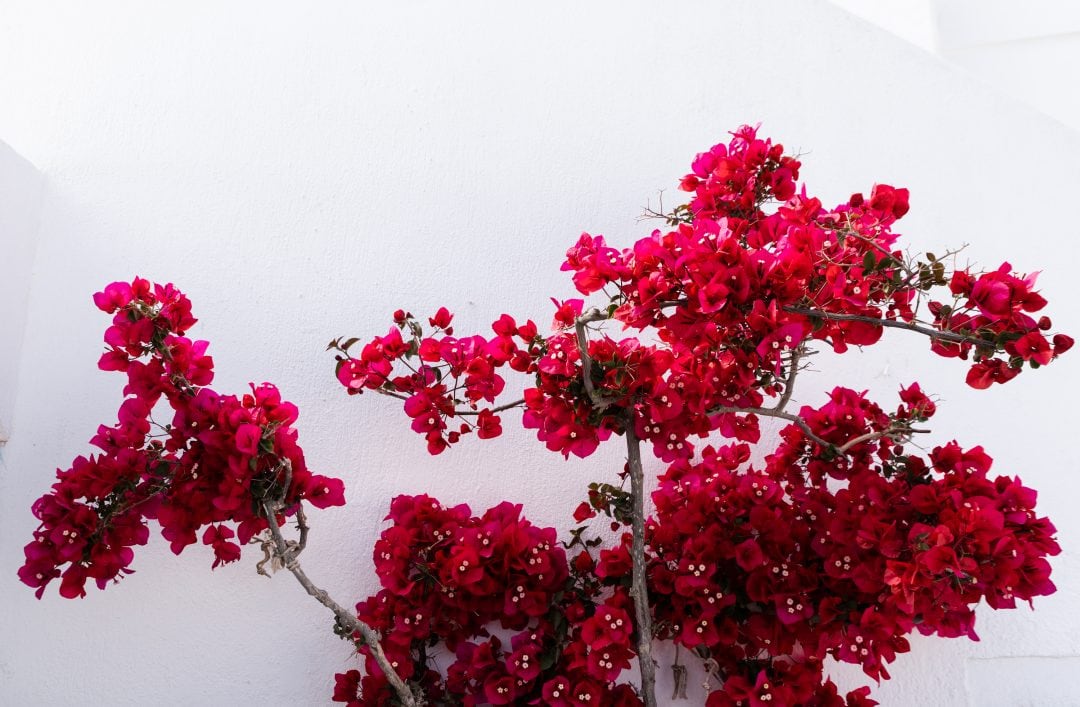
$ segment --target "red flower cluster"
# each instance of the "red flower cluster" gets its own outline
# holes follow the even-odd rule
[[[447,507],[427,496],[396,497],[373,556],[382,591],[357,605],[358,618],[382,634],[380,648],[399,677],[436,704],[640,705],[639,691],[620,679],[651,634],[633,618],[651,614],[654,637],[673,641],[701,660],[709,676],[708,705],[872,706],[868,687],[842,695],[823,670],[827,657],[857,664],[879,681],[912,632],[974,638],[974,607],[981,601],[1002,609],[1054,591],[1047,557],[1059,553],[1052,524],[1035,513],[1035,493],[1013,477],[992,477],[986,452],[952,443],[920,456],[908,443],[937,408],[916,383],[900,391],[900,404],[890,412],[853,390],[836,387],[823,405],[787,412],[800,361],[818,340],[839,352],[876,343],[888,327],[929,336],[933,353],[971,361],[967,382],[978,389],[1048,364],[1074,344],[1068,335],[1054,334],[1033,274],[947,269],[945,258],[906,259],[892,225],[908,211],[908,191],[881,184],[829,210],[797,184],[801,163],[745,126],[698,158],[680,186],[694,196],[665,217],[668,225],[620,251],[590,233],[581,235],[562,265],[582,295],[604,294],[596,308],[579,299],[558,300],[550,335],[504,314],[492,326],[494,336],[457,336],[445,307],[423,323],[400,309],[389,332],[350,354],[359,339],[335,340],[338,380],[352,395],[370,390],[399,399],[433,455],[473,433],[482,440],[502,434],[501,411],[523,407],[523,422],[552,451],[585,458],[613,435],[626,436],[631,490],[597,483],[573,516],[580,522],[604,512],[613,531],[632,529],[609,547],[579,526],[562,545],[553,529],[535,527],[508,501],[474,517],[468,506]],[[103,586],[129,572],[134,546],[148,542],[148,520],[156,520],[175,553],[200,539],[214,551],[216,565],[238,559],[242,545],[267,527],[266,508],[278,508],[277,524],[307,501],[318,507],[344,504],[342,482],[309,472],[293,426],[298,411],[266,383],[239,397],[214,393],[207,343],[184,337],[194,322],[188,300],[173,287],[140,280],[110,285],[93,300],[113,318],[99,367],[128,375],[116,426],[101,427],[92,442],[102,453],[76,459],[33,508],[40,522],[19,577],[40,595],[57,576],[63,597],[82,596],[88,578]],[[374,648],[354,635],[364,668],[339,674],[333,700],[354,705],[408,701],[400,682],[383,673]],[[640,439],[668,466],[654,495],[655,517],[644,518]],[[775,450],[756,466],[749,463],[761,415],[788,420]],[[503,404],[506,368],[531,377],[521,399]],[[608,319],[649,335],[615,340],[598,329]],[[696,450],[694,442],[716,432],[736,443]]]
[[[866,442],[845,459],[808,441],[794,424],[782,432],[785,440],[760,471],[746,465],[751,451],[745,444],[705,450],[700,463],[678,461],[665,472],[653,497],[658,512],[648,531],[654,557],[649,571],[658,635],[709,656],[725,683],[709,704],[726,705],[771,693],[776,704],[843,704],[838,698],[822,701],[824,693],[836,694],[821,671],[826,656],[858,664],[874,679],[889,678],[885,665],[909,647],[905,636],[913,631],[950,637],[965,635],[974,638],[974,606],[983,599],[997,609],[1053,592],[1046,556],[1059,553],[1052,524],[1034,513],[1035,493],[1011,477],[989,478],[990,458],[978,447],[964,452],[955,442],[933,450],[928,461],[889,441]],[[883,424],[880,409],[852,390],[837,389],[823,408],[802,412],[815,434],[836,443],[872,432]],[[916,404],[922,418],[927,408]]]
[[[207,387],[214,375],[206,341],[191,341],[183,336],[194,323],[189,300],[171,285],[154,285],[138,277],[132,283],[116,282],[94,296],[96,306],[115,317],[104,338],[110,349],[99,360],[100,369],[126,373],[128,381],[115,427],[101,426],[91,443],[102,450],[100,454],[76,458],[70,468],[58,471],[53,490],[36,501],[32,511],[42,523],[25,549],[26,562],[18,572],[23,582],[36,589],[39,599],[50,581],[61,576],[60,595],[70,598],[85,596],[84,583],[92,578],[100,588],[128,573],[134,546],[147,543],[149,534],[147,520],[156,520],[175,553],[200,539],[215,552],[214,566],[239,559],[242,544],[268,526],[257,505],[260,499],[283,497],[291,513],[303,499],[318,507],[344,504],[342,481],[309,472],[292,425],[298,414],[295,406],[282,400],[275,386],[264,383],[242,397],[222,395]],[[172,423],[159,425],[153,413],[162,414],[162,401],[171,409]]]
[[[1059,553],[1049,521],[1034,514],[1035,493],[1011,477],[989,478],[990,460],[980,447],[964,451],[956,442],[934,449],[927,460],[879,434],[898,421],[925,421],[935,413],[935,406],[916,385],[901,390],[901,403],[891,415],[857,392],[838,387],[821,408],[803,408],[801,415],[823,447],[794,424],[782,431],[782,442],[759,471],[748,464],[751,449],[745,443],[705,449],[698,464],[680,458],[663,475],[653,498],[657,513],[648,523],[648,578],[656,638],[671,640],[704,658],[715,684],[707,705],[768,704],[849,707],[873,705],[866,687],[842,696],[823,670],[826,657],[859,664],[873,679],[889,678],[886,665],[907,649],[910,632],[974,638],[974,606],[983,600],[998,609],[1054,591],[1046,556]],[[520,507],[504,503],[475,518],[466,506],[447,508],[427,496],[396,498],[373,557],[384,590],[357,606],[361,618],[384,633],[384,647],[402,676],[421,685],[427,695],[468,704],[639,704],[635,691],[617,681],[634,656],[633,607],[625,591],[631,570],[629,533],[594,559],[579,530],[568,545],[584,547],[569,566],[552,529],[537,529],[520,517]],[[369,654],[365,676],[355,670],[339,676],[335,700],[357,704],[381,704],[392,697],[386,682]],[[441,646],[455,657],[443,675],[431,663]],[[594,516],[595,498],[575,515],[580,520]],[[855,440],[847,455],[835,449]],[[510,633],[508,639],[491,634],[494,628]]]
[[[771,199],[786,201],[794,195],[801,165],[799,161],[783,154],[783,146],[757,137],[756,128],[741,126],[728,144],[717,144],[708,151],[698,155],[692,165],[692,173],[682,180],[680,186],[683,190],[696,193],[688,208],[695,215],[705,219],[735,213],[753,214],[762,202]]]
[[[624,592],[604,593],[575,567],[572,573],[554,529],[536,527],[520,516],[521,506],[503,503],[476,517],[466,505],[447,508],[428,496],[401,496],[394,499],[388,519],[394,521],[375,545],[374,560],[383,590],[356,606],[360,618],[384,634],[383,648],[400,676],[421,685],[428,698],[466,704],[529,704],[562,705],[639,704],[630,686],[609,686],[630,664],[632,625],[629,600]],[[333,700],[353,704],[385,704],[393,694],[366,646],[365,676],[354,670],[338,676]],[[429,664],[443,647],[453,654],[444,677]]]
[[[704,657],[717,686],[708,704],[872,705],[866,687],[841,697],[822,669],[826,656],[857,664],[878,680],[913,632],[973,636],[973,607],[981,600],[999,608],[1054,591],[1046,558],[1058,551],[1050,522],[1034,515],[1034,493],[1012,478],[988,478],[989,460],[980,448],[938,447],[927,460],[904,446],[936,407],[916,383],[902,391],[896,411],[888,412],[855,391],[837,387],[824,405],[786,412],[801,358],[820,340],[839,353],[878,342],[887,327],[929,336],[933,353],[971,361],[967,382],[977,389],[1008,381],[1027,366],[1042,367],[1073,346],[1069,335],[1053,334],[1032,276],[1016,274],[1008,264],[989,272],[948,268],[949,257],[906,258],[892,226],[909,211],[909,191],[881,184],[830,209],[797,185],[801,163],[745,126],[727,142],[699,155],[681,185],[692,199],[665,216],[668,225],[622,250],[587,232],[567,251],[563,266],[582,295],[604,294],[601,305],[587,308],[584,299],[556,300],[552,334],[542,335],[504,315],[495,326],[496,337],[451,338],[445,309],[429,321],[442,335],[427,337],[412,316],[399,312],[394,319],[413,341],[392,335],[371,342],[358,360],[346,354],[353,341],[331,343],[339,352],[339,378],[351,391],[363,386],[405,399],[407,413],[435,454],[473,429],[499,431],[497,412],[523,406],[523,424],[553,451],[585,458],[614,434],[651,442],[655,456],[671,464],[653,498],[658,514],[648,523],[649,581],[656,632]],[[502,692],[480,689],[492,674],[500,681],[513,670],[498,666],[503,645],[494,639],[462,650],[450,633],[432,631],[430,641],[445,641],[467,667],[453,668],[441,687],[474,702],[535,699],[535,682],[499,682]],[[617,606],[634,615],[622,592],[631,585],[631,534],[619,543],[572,562],[569,586],[613,589]],[[564,594],[559,610],[570,628],[552,667],[574,654],[573,633],[580,627],[584,655],[607,654],[588,677],[611,690],[634,646],[588,631]],[[696,463],[694,439],[717,433],[742,443],[757,443],[762,414],[792,421],[763,468],[750,468],[748,444],[706,448]],[[580,522],[600,511],[628,525],[630,493],[596,483],[575,516]],[[536,380],[515,403],[497,404],[505,383],[493,371],[506,364]],[[426,545],[411,545],[395,575],[381,574],[385,586],[414,588],[413,562]],[[650,337],[612,339],[597,328],[610,319]],[[541,621],[513,640],[548,642],[551,628]],[[577,692],[572,675],[560,675],[559,695]],[[450,419],[463,415],[478,418],[451,431]],[[501,620],[495,600],[483,621]],[[411,372],[394,378],[398,361]]]
[[[975,276],[963,271],[955,272],[948,286],[955,299],[950,303],[932,302],[930,306],[937,326],[961,332],[967,331],[1000,342],[1004,356],[996,357],[983,350],[975,350],[976,362],[969,371],[966,382],[974,388],[986,388],[995,383],[1004,383],[1016,376],[1025,362],[1034,368],[1047,364],[1073,346],[1074,340],[1066,334],[1055,334],[1049,341],[1043,333],[1052,327],[1051,319],[1044,316],[1036,320],[1030,314],[1041,310],[1047,302],[1033,288],[1036,276],[1019,277],[1011,272],[1011,267],[1007,262],[997,270]],[[966,358],[972,347],[965,343],[935,342],[935,351],[941,355]]]
[[[583,457],[592,453],[614,431],[621,431],[626,425],[626,412],[639,400],[648,400],[657,420],[672,420],[683,411],[677,393],[669,389],[664,377],[672,363],[671,352],[642,344],[636,338],[624,339],[618,342],[606,337],[591,340],[587,347],[592,364],[591,381],[595,393],[607,403],[603,408],[597,406],[582,389],[583,370],[575,334],[555,334],[547,340],[543,355],[537,361],[537,387],[526,391],[523,423],[526,428],[536,429],[538,437],[551,450]]]
[[[412,315],[400,310],[394,314],[395,325],[385,337],[377,337],[364,346],[358,358],[347,353],[358,339],[332,341],[329,348],[339,351],[337,377],[351,395],[369,389],[403,399],[413,430],[425,436],[430,454],[438,454],[465,435],[475,431],[480,439],[496,437],[502,432],[500,419],[490,405],[503,390],[506,381],[495,371],[508,363],[515,371],[526,372],[535,370],[529,354],[518,347],[515,337],[530,346],[536,338],[536,326],[530,321],[519,327],[510,315],[503,315],[493,326],[496,336],[490,339],[479,336],[453,338],[452,315],[443,307],[429,322],[434,334],[425,337],[423,327]],[[395,361],[408,370],[407,374],[393,376]],[[451,429],[451,418],[462,418],[462,422]],[[407,328],[411,338],[407,343],[401,335]]]
[[[339,357],[338,379],[353,393],[367,387],[407,399],[406,411],[435,454],[476,428],[481,439],[502,433],[495,402],[505,383],[494,371],[505,364],[522,373],[537,373],[537,385],[524,391],[525,422],[551,450],[585,457],[613,432],[622,430],[631,411],[638,438],[652,441],[655,454],[666,462],[693,456],[693,437],[706,437],[713,431],[741,441],[759,441],[758,418],[749,410],[785,393],[799,351],[815,339],[827,342],[837,352],[878,342],[886,325],[930,334],[934,353],[974,360],[967,381],[977,388],[1012,379],[1026,364],[1038,368],[1069,349],[1074,341],[1065,334],[1044,337],[1051,320],[1028,317],[1046,303],[1032,288],[1035,276],[1015,276],[1008,265],[988,274],[959,269],[947,277],[945,262],[928,253],[926,262],[906,261],[891,226],[908,211],[908,191],[881,184],[828,211],[819,199],[795,192],[800,163],[745,126],[727,143],[700,155],[682,186],[696,197],[671,215],[672,231],[659,230],[621,251],[607,245],[604,237],[585,234],[568,251],[562,269],[572,271],[574,284],[585,296],[604,289],[611,296],[603,312],[633,329],[653,328],[665,348],[648,347],[635,340],[592,339],[587,346],[596,351],[590,381],[597,394],[587,394],[574,329],[583,312],[583,299],[557,301],[553,335],[540,338],[531,322],[519,331],[509,314],[495,323],[496,338],[424,337],[417,322],[400,311],[395,317],[399,328],[411,327],[413,343],[405,344],[397,330],[368,344],[359,358]],[[409,375],[392,377],[393,362],[421,359]],[[915,317],[922,298],[934,320],[921,324]],[[476,421],[451,429],[449,418],[476,415]],[[929,298],[936,287],[950,290],[949,302]],[[451,318],[444,308],[430,323],[448,326]],[[773,212],[762,210],[769,202],[782,202]],[[332,345],[347,354],[347,346],[336,340]]]
[[[586,295],[611,284],[619,290],[612,300],[616,318],[635,328],[655,327],[676,353],[688,350],[700,361],[721,364],[719,352],[736,358],[728,364],[744,374],[713,392],[723,405],[739,405],[737,398],[760,389],[768,394],[784,352],[808,339],[824,340],[840,353],[850,345],[871,345],[881,338],[882,323],[915,325],[915,301],[934,288],[948,284],[954,298],[950,304],[931,300],[932,326],[943,335],[933,340],[935,353],[966,358],[972,351],[976,362],[968,381],[980,388],[985,381],[1002,382],[1018,373],[1024,362],[1043,366],[1072,345],[1072,338],[1058,334],[1051,347],[1038,331],[1051,328],[1050,319],[1033,320],[1023,312],[1037,312],[1046,302],[1031,289],[1035,278],[1014,275],[1007,264],[991,274],[958,270],[947,281],[944,263],[928,253],[928,262],[906,262],[891,226],[908,211],[908,191],[884,185],[875,186],[869,199],[860,194],[829,211],[819,200],[794,191],[799,162],[781,155],[782,147],[757,138],[754,129],[743,127],[727,146],[720,145],[699,156],[682,187],[696,194],[691,204],[673,213],[674,231],[657,231],[622,252],[608,247],[603,238],[584,235],[568,253],[564,269],[573,270],[577,289]],[[761,209],[771,198],[785,202],[769,214]]]

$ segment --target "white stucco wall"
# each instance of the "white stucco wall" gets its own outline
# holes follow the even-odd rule
[[[830,0],[835,4],[926,50],[936,53],[994,89],[1025,102],[1075,129],[1080,130],[1080,93],[1074,89],[1080,80],[1080,4],[1072,0],[1029,0],[1025,2],[1010,0]]]
[[[28,162],[13,151],[8,145],[0,141],[0,343],[0,411],[0,464],[3,464],[3,446],[12,433],[12,423],[28,306],[37,236],[37,230],[42,182],[41,174]]]
[[[0,6],[0,136],[46,175],[16,403],[0,486],[0,703],[14,705],[319,705],[329,698],[333,673],[350,666],[344,646],[330,634],[328,616],[285,575],[270,581],[254,575],[254,556],[211,573],[209,553],[194,547],[175,559],[161,541],[137,552],[135,576],[79,602],[34,598],[14,577],[33,524],[28,505],[48,486],[54,468],[85,452],[97,423],[113,421],[122,381],[95,368],[105,320],[89,299],[104,283],[137,275],[175,282],[191,296],[201,321],[192,334],[211,341],[222,390],[238,390],[249,381],[274,380],[301,409],[301,439],[313,468],[345,478],[350,505],[316,514],[304,567],[342,601],[355,601],[375,588],[369,553],[392,494],[423,491],[477,508],[511,497],[537,522],[563,526],[588,481],[609,478],[620,461],[615,445],[587,461],[563,462],[507,420],[505,436],[430,459],[392,400],[345,397],[334,380],[324,342],[337,335],[382,333],[395,307],[428,313],[444,303],[457,312],[459,330],[485,326],[504,311],[549,321],[548,298],[573,292],[558,266],[566,248],[585,228],[624,245],[653,226],[635,220],[662,187],[670,199],[692,156],[742,122],[763,121],[765,131],[805,154],[804,181],[827,200],[839,200],[878,181],[911,187],[913,208],[902,224],[915,250],[969,243],[968,257],[992,266],[1009,257],[1019,270],[1045,269],[1041,285],[1061,329],[1080,332],[1080,286],[1073,270],[1080,254],[1068,206],[1080,187],[1077,134],[970,81],[964,74],[823,2],[689,2],[661,9],[652,3],[548,3],[524,11],[503,3],[330,3],[72,3],[8,2]],[[818,357],[819,374],[801,377],[799,398],[810,401],[838,382],[886,396],[914,377],[943,398],[935,439],[987,445],[1001,472],[1017,473],[1042,492],[1041,508],[1057,522],[1066,553],[1054,562],[1059,593],[1028,610],[981,614],[981,643],[917,639],[877,694],[885,705],[1079,705],[1080,687],[1068,682],[1080,656],[1079,456],[1069,406],[1080,385],[1080,365],[1071,357],[1002,388],[980,392],[963,386],[963,368],[928,354],[924,342],[891,335],[889,345],[839,361]]]
[[[928,51],[934,51],[938,43],[938,0],[830,0],[836,5],[866,20],[886,29],[907,41]]]

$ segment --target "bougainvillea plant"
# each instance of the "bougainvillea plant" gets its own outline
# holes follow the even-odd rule
[[[400,399],[415,431],[437,455],[471,435],[484,440],[503,434],[501,413],[521,408],[523,425],[552,451],[584,458],[617,436],[626,446],[626,467],[589,486],[568,533],[532,525],[510,501],[479,513],[425,496],[395,497],[373,557],[382,589],[349,611],[312,583],[298,563],[308,536],[305,503],[318,508],[344,504],[343,483],[307,469],[294,426],[298,411],[266,383],[239,397],[214,392],[207,342],[189,340],[190,302],[171,285],[114,282],[93,298],[113,319],[99,366],[128,377],[117,425],[101,427],[91,441],[101,452],[76,459],[32,509],[40,521],[19,576],[40,595],[57,578],[62,597],[82,597],[89,579],[102,589],[130,572],[134,546],[146,544],[153,520],[176,553],[200,540],[213,550],[214,565],[236,561],[245,543],[261,544],[265,564],[287,569],[335,615],[335,631],[355,647],[361,664],[338,677],[333,699],[350,705],[405,704],[656,705],[654,642],[672,642],[704,668],[708,705],[873,705],[868,686],[842,695],[827,674],[827,658],[854,664],[879,681],[913,633],[974,637],[974,606],[1008,607],[1054,591],[1047,556],[1059,553],[1052,524],[1034,512],[1036,494],[1013,476],[994,476],[984,448],[951,442],[925,453],[910,443],[937,411],[933,399],[914,382],[882,404],[853,389],[834,388],[822,405],[791,409],[795,381],[816,345],[844,351],[876,344],[890,327],[927,337],[932,353],[965,361],[967,384],[983,389],[1049,363],[1072,346],[1072,338],[1051,331],[1033,275],[1016,274],[1008,263],[987,271],[953,267],[950,256],[906,256],[892,227],[908,210],[908,191],[881,184],[830,209],[797,185],[801,162],[747,126],[696,158],[680,185],[691,199],[662,217],[667,225],[622,250],[586,233],[570,248],[562,266],[583,298],[556,300],[551,330],[502,314],[489,334],[457,335],[447,308],[422,319],[400,309],[383,337],[334,339],[338,380],[350,394],[374,392]],[[762,463],[750,462],[762,416],[788,422]],[[663,464],[648,509],[642,445]],[[521,375],[527,386],[520,398],[505,400],[509,370]],[[674,665],[675,700],[685,691],[686,665]],[[299,531],[293,541],[281,531],[290,519]]]

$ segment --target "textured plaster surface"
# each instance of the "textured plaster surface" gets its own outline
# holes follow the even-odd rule
[[[1018,270],[1046,269],[1041,283],[1061,329],[1080,332],[1077,241],[1070,210],[1080,187],[1080,141],[1064,127],[981,87],[935,58],[823,2],[547,3],[527,10],[503,3],[126,3],[0,4],[0,137],[45,174],[16,385],[0,389],[14,413],[0,478],[0,703],[12,705],[290,705],[327,703],[334,673],[352,666],[345,646],[331,634],[329,616],[285,575],[268,581],[254,574],[254,555],[211,573],[209,552],[197,546],[174,558],[159,537],[138,551],[131,578],[81,601],[37,600],[14,577],[34,522],[28,507],[48,486],[54,468],[85,452],[97,424],[113,422],[123,380],[95,369],[106,319],[91,305],[90,294],[112,280],[141,276],[176,283],[191,296],[200,322],[192,334],[212,341],[219,390],[239,392],[250,381],[272,380],[301,408],[300,435],[312,468],[345,478],[349,505],[315,514],[305,568],[344,603],[358,600],[376,588],[369,553],[393,494],[425,492],[479,509],[505,498],[518,500],[535,522],[565,527],[588,481],[610,479],[622,460],[615,444],[583,463],[551,455],[508,416],[502,438],[430,458],[393,400],[346,397],[334,380],[325,343],[334,336],[383,334],[396,307],[427,315],[444,303],[457,313],[458,331],[482,330],[503,311],[550,322],[549,296],[570,297],[573,288],[558,268],[566,247],[585,229],[625,245],[655,226],[636,219],[663,187],[668,206],[691,158],[742,122],[764,121],[764,131],[803,155],[809,188],[834,203],[879,181],[911,188],[913,209],[900,225],[916,251],[971,243],[964,256],[993,267],[1009,256]],[[964,367],[928,354],[925,341],[890,333],[886,345],[839,360],[824,354],[814,360],[820,374],[800,376],[799,401],[817,402],[839,382],[890,400],[898,385],[916,378],[942,398],[933,440],[985,444],[1002,473],[1016,473],[1042,492],[1041,509],[1057,521],[1066,553],[1054,563],[1060,592],[1029,610],[980,614],[981,643],[916,638],[878,694],[884,705],[1080,705],[1074,674],[1080,649],[1080,520],[1073,510],[1080,487],[1073,415],[1080,368],[1072,358],[1002,388],[979,392],[963,386]],[[858,673],[842,670],[848,685],[862,684]],[[13,235],[2,232],[5,257]]]

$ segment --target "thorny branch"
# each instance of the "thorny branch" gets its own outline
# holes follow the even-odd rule
[[[782,419],[791,422],[800,428],[800,429],[809,440],[824,448],[828,448],[833,445],[815,434],[803,418],[797,415],[772,408],[748,407],[719,406],[709,410],[709,414],[733,413],[738,414],[754,414]]]
[[[905,421],[894,421],[887,429],[875,432],[867,433],[852,439],[840,446],[836,448],[837,453],[844,454],[856,446],[863,443],[883,438],[889,438],[895,440],[902,440],[910,438],[911,435],[917,433],[927,433],[931,430],[917,429],[913,428]]]
[[[966,334],[950,330],[942,330],[917,322],[907,322],[870,316],[832,312],[814,308],[789,305],[783,307],[784,311],[808,317],[833,321],[849,321],[866,323],[885,328],[896,328],[916,332],[933,339],[954,343],[968,344],[993,350],[998,345],[995,341],[971,334]],[[687,303],[685,299],[660,301],[660,307],[680,306]]]

